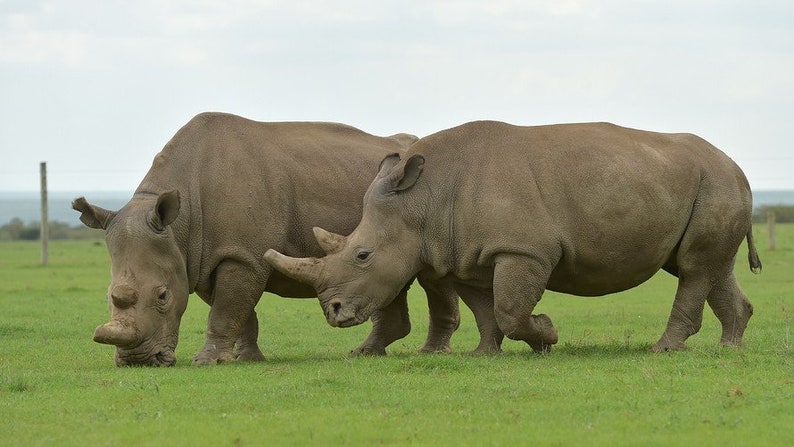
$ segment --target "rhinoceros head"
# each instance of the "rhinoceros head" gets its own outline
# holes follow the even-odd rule
[[[117,346],[115,360],[118,366],[139,365],[174,366],[179,325],[186,306],[189,293],[185,259],[176,242],[172,224],[179,214],[180,202],[178,191],[170,191],[157,195],[137,195],[119,211],[110,211],[91,204],[81,197],[72,202],[73,209],[81,212],[80,220],[89,227],[106,230],[106,241],[111,260],[111,283],[108,290],[107,298],[111,314],[110,321],[97,327],[93,336],[95,342]]]
[[[424,161],[420,155],[401,162],[398,154],[393,154],[384,159],[377,177],[370,186],[365,196],[362,220],[354,231],[347,237],[334,234],[319,228],[314,228],[315,239],[327,254],[324,258],[291,258],[271,249],[265,253],[265,258],[271,265],[284,274],[312,286],[316,291],[328,323],[335,327],[346,327],[364,323],[374,311],[388,305],[417,273],[420,268],[420,241],[415,226],[406,221],[396,210],[402,207],[398,196],[413,186],[421,173]]]

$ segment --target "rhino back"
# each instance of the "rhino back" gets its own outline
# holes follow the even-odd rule
[[[183,242],[196,290],[209,288],[211,272],[222,259],[234,258],[264,272],[265,264],[261,255],[270,247],[294,256],[317,256],[321,254],[311,232],[313,225],[343,234],[351,232],[361,216],[361,199],[381,160],[386,154],[399,151],[402,147],[396,140],[374,136],[349,126],[333,123],[290,122],[272,123],[258,122],[227,114],[205,113],[195,117],[180,130],[156,157],[150,169],[135,194],[178,189],[183,195],[183,209],[180,214]],[[277,274],[270,281],[268,289],[286,296],[312,296],[312,290]]]
[[[426,157],[424,179],[433,202],[426,208],[434,210],[426,223],[427,253],[435,253],[431,262],[466,279],[488,282],[495,255],[506,252],[520,253],[541,258],[562,257],[550,280],[549,289],[584,295],[598,295],[628,288],[648,279],[671,257],[687,226],[695,204],[706,197],[740,220],[751,211],[749,187],[741,171],[727,156],[702,139],[688,134],[665,134],[629,129],[605,123],[520,127],[494,122],[474,122],[425,138],[411,148],[405,158],[417,152]]]

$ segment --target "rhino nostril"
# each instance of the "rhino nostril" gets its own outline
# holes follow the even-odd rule
[[[342,307],[342,303],[337,300],[335,300],[331,302],[331,308],[334,314],[335,315],[339,315],[340,312]]]

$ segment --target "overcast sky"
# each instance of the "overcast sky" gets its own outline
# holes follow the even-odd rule
[[[475,119],[494,119],[525,125],[602,120],[649,130],[698,133],[727,153],[743,167],[754,189],[794,189],[794,1],[511,0],[327,1],[234,0],[230,1],[0,0],[0,190],[38,190],[39,161],[47,161],[51,191],[134,190],[148,169],[154,156],[184,123],[201,111],[224,111],[263,121],[307,120],[343,122],[382,136],[404,131],[422,136]]]

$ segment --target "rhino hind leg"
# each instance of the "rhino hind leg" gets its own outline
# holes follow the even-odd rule
[[[652,351],[659,352],[685,349],[685,342],[688,337],[698,332],[701,326],[706,301],[722,324],[722,344],[740,344],[743,333],[752,312],[752,307],[736,282],[733,272],[736,253],[749,228],[749,209],[733,206],[715,195],[696,201],[690,220],[672,260],[667,263],[675,265],[679,282],[667,326],[659,341],[651,347]]]
[[[655,352],[677,351],[686,349],[685,343],[688,337],[698,332],[702,323],[703,311],[707,295],[710,289],[709,278],[703,274],[687,276],[680,277],[672,308],[665,331],[657,342],[650,349]]]
[[[532,312],[541,298],[552,270],[552,266],[533,258],[517,255],[503,255],[498,258],[495,266],[493,284],[495,317],[500,329],[508,338],[525,341],[536,352],[549,352],[552,345],[558,342],[558,334],[549,317],[545,314],[533,315]]]
[[[707,302],[722,325],[722,333],[720,341],[724,346],[741,346],[743,334],[753,313],[753,307],[739,286],[732,271],[725,279],[714,286],[708,296]]]
[[[722,325],[721,344],[740,347],[745,328],[753,312],[753,307],[739,287],[734,275],[730,269],[726,268],[727,273],[720,279],[713,279],[711,275],[704,272],[697,275],[684,275],[685,279],[679,279],[679,285],[665,332],[657,343],[652,346],[651,351],[660,352],[685,349],[685,342],[688,337],[697,333],[701,326],[705,302],[707,302]]]
[[[351,352],[352,356],[365,355],[386,355],[385,347],[393,342],[404,337],[410,333],[411,325],[409,318],[407,302],[407,294],[408,286],[406,286],[394,300],[390,304],[383,308],[374,312],[371,317],[373,325],[372,331],[362,344]]]
[[[255,311],[253,310],[246,323],[242,334],[235,344],[235,359],[241,361],[264,361],[265,358],[258,345],[258,319]]]

